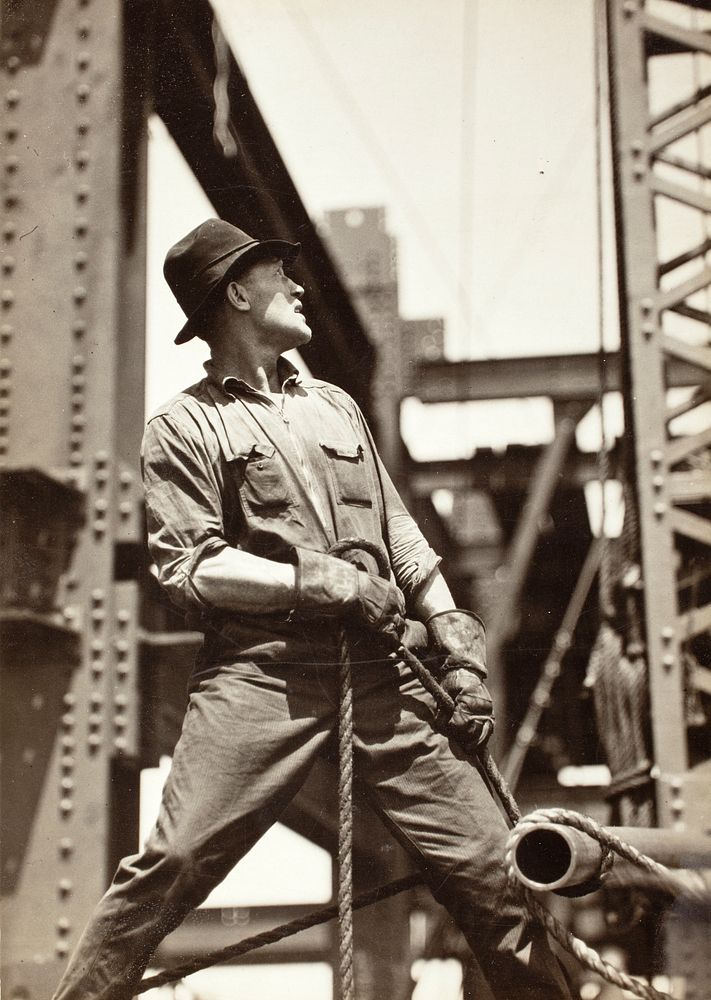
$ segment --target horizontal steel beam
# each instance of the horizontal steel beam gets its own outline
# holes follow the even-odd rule
[[[425,403],[475,401],[538,397],[546,397],[558,402],[575,401],[596,402],[600,391],[600,363],[597,353],[474,361],[424,361],[420,363],[413,384],[413,394]],[[693,386],[699,382],[699,370],[694,366],[674,358],[669,364],[667,374],[669,387]],[[604,378],[606,391],[620,391],[622,386],[619,355],[615,353],[606,356]]]

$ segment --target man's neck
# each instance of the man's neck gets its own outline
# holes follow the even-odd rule
[[[263,352],[259,355],[254,351],[232,351],[226,352],[214,352],[211,358],[213,369],[220,381],[229,376],[235,376],[259,391],[264,393],[279,392],[281,388],[277,367],[279,355],[269,354],[265,357]]]

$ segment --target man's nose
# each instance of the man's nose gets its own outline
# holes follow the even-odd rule
[[[304,294],[304,288],[292,279],[290,277],[290,288],[291,294],[300,299]]]

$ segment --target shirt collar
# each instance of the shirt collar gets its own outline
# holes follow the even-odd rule
[[[233,396],[235,391],[246,390],[252,392],[260,392],[237,374],[220,370],[212,360],[207,360],[204,364],[208,379],[213,384]],[[277,361],[277,372],[281,387],[288,383],[295,385],[300,383],[299,371],[287,358],[280,356]]]

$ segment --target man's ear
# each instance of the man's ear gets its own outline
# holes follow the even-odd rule
[[[233,280],[228,283],[225,294],[227,299],[233,307],[241,311],[249,311],[250,307],[250,303],[245,286]]]

